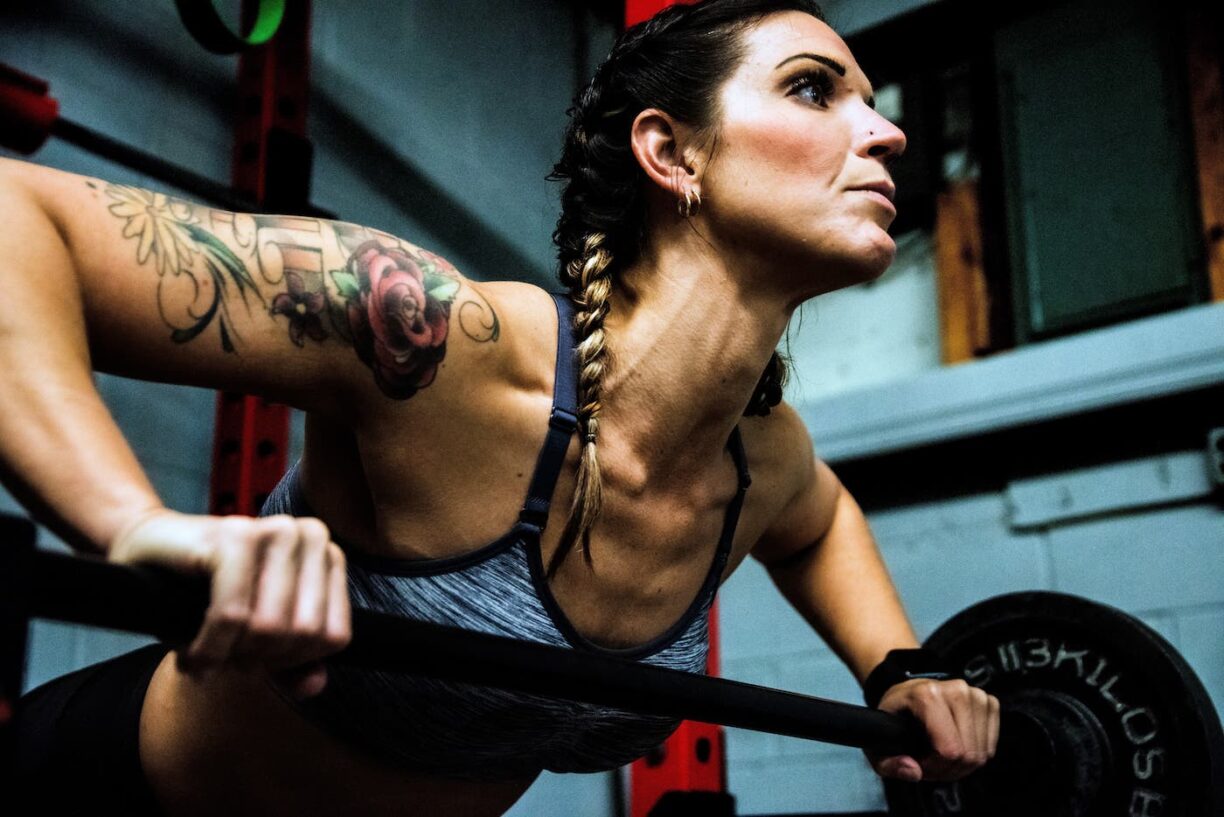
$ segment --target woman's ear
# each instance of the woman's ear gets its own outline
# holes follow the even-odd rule
[[[681,198],[685,189],[691,186],[698,176],[700,157],[691,147],[685,148],[692,140],[692,131],[657,108],[648,108],[638,114],[631,127],[631,147],[638,163],[652,182],[672,197]]]

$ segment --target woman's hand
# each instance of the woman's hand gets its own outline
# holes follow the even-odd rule
[[[959,779],[981,767],[995,754],[999,732],[999,699],[961,679],[942,681],[915,679],[895,685],[886,691],[878,706],[880,710],[895,713],[907,712],[918,718],[926,728],[933,750],[928,756],[919,759],[909,756],[869,757],[878,775],[913,782],[924,780],[945,781]]]
[[[343,551],[331,541],[327,527],[317,519],[281,515],[260,518],[187,515],[160,508],[137,519],[112,541],[107,560],[117,563],[154,565],[189,574],[209,575],[212,597],[198,636],[190,645],[177,651],[180,670],[198,679],[226,666],[244,669],[265,668],[296,699],[311,697],[323,691],[327,678],[321,659],[344,648],[351,639],[351,615]]]

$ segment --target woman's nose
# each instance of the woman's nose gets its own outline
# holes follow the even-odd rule
[[[860,148],[863,154],[870,157],[881,158],[886,165],[890,164],[902,155],[906,148],[907,140],[903,131],[889,120],[877,115],[876,120],[868,126],[866,135]]]

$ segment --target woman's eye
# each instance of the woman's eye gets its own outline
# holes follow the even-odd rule
[[[834,91],[833,81],[827,73],[822,71],[814,71],[804,74],[792,81],[790,92],[822,106],[828,102]]]

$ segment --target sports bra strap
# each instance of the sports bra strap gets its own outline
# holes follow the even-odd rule
[[[558,334],[553,401],[547,437],[538,457],[526,500],[519,516],[521,523],[542,531],[546,524],[551,498],[572,436],[578,425],[577,408],[577,362],[575,356],[576,340],[573,325],[574,309],[566,293],[550,293],[558,312]]]
[[[551,499],[572,436],[578,425],[577,408],[577,380],[576,339],[573,325],[574,307],[566,293],[550,293],[556,305],[558,313],[558,336],[553,401],[547,436],[539,454],[526,500],[519,515],[520,522],[541,532],[546,525]],[[751,485],[751,480],[738,424],[727,441],[739,475],[739,490],[741,494]]]
[[[745,490],[750,486],[752,481],[748,468],[739,425],[737,424],[732,430],[728,443],[729,448],[736,466],[739,480],[739,487],[741,491]]]

